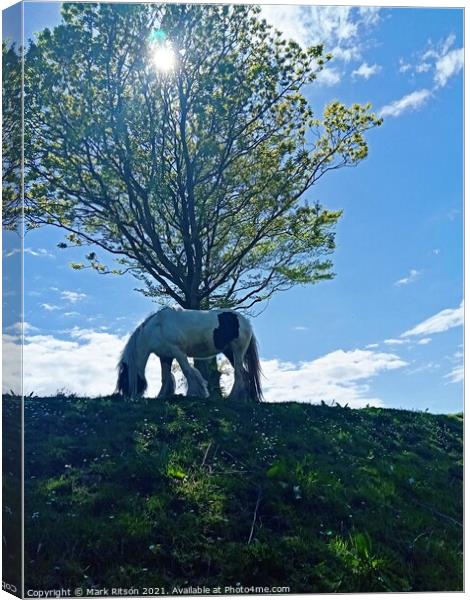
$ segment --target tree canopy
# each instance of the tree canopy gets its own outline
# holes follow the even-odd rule
[[[22,64],[19,50],[14,43],[7,41],[2,41],[2,69],[3,73],[2,82],[2,228],[10,230],[17,230],[22,216],[21,170],[22,164]]]
[[[365,132],[381,123],[366,104],[347,107],[334,100],[318,118],[303,95],[330,57],[321,46],[303,48],[283,36],[260,18],[259,8],[250,6],[161,4],[63,4],[63,24],[41,33],[26,55],[25,145],[27,214],[31,228],[48,222],[68,231],[64,245],[93,245],[84,262],[71,265],[77,269],[91,267],[102,273],[130,273],[142,282],[141,291],[150,296],[169,296],[183,307],[238,306],[247,308],[269,297],[276,291],[333,277],[330,255],[335,247],[334,228],[341,214],[309,201],[305,194],[326,172],[357,164],[368,155]],[[157,68],[152,58],[162,48],[174,56],[172,68]]]

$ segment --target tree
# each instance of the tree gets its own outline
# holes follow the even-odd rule
[[[9,230],[18,230],[18,224],[21,224],[22,210],[21,176],[22,154],[22,64],[20,53],[15,44],[2,41],[2,69],[3,73],[2,82],[2,211],[2,228]]]
[[[315,79],[326,58],[320,45],[304,50],[261,21],[256,6],[126,5],[104,4],[64,4],[62,25],[40,35],[37,44],[30,47],[26,62],[26,96],[28,185],[27,200],[31,224],[52,223],[69,231],[68,244],[91,244],[117,257],[120,269],[108,268],[95,251],[88,254],[87,265],[102,273],[128,271],[144,283],[143,292],[151,296],[167,295],[183,307],[237,306],[248,307],[298,283],[311,283],[332,277],[329,255],[334,248],[334,227],[341,213],[302,200],[305,194],[326,172],[359,163],[368,153],[363,133],[380,122],[366,107],[356,104],[348,108],[336,101],[326,107],[322,120],[316,119],[300,90]],[[174,70],[159,73],[151,63],[152,46],[170,45],[177,57]]]
[[[66,4],[62,7],[63,23],[52,31],[46,29],[28,49],[25,68],[26,102],[27,215],[30,227],[51,223],[69,232],[61,245],[93,245],[83,262],[72,264],[73,269],[93,268],[100,273],[130,273],[142,283],[141,292],[150,297],[168,297],[185,308],[236,307],[248,309],[280,290],[333,277],[330,255],[335,247],[334,227],[342,211],[330,211],[306,199],[305,194],[326,172],[357,164],[368,154],[364,133],[380,123],[367,106],[330,103],[318,120],[302,92],[330,59],[319,45],[305,49],[286,39],[260,18],[258,7],[218,5]],[[155,58],[163,57],[168,61],[156,69]],[[104,264],[110,255],[116,257],[112,264]]]

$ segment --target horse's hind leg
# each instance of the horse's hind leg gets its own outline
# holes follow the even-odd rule
[[[164,398],[173,396],[175,392],[175,380],[173,375],[171,371],[171,367],[173,359],[166,357],[160,357],[162,386],[158,395],[158,398]]]
[[[229,395],[229,400],[237,400],[239,401],[247,399],[246,374],[243,364],[243,353],[240,348],[235,347],[229,359],[234,369],[234,383],[231,391]]]
[[[209,396],[207,385],[207,383],[197,369],[191,366],[186,355],[179,351],[174,355],[179,364],[187,381],[188,387],[187,396],[205,397]]]
[[[234,367],[234,356],[233,351],[229,348],[227,348],[224,350],[224,354],[229,361],[232,367]]]

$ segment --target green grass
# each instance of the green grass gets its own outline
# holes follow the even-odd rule
[[[370,408],[361,410],[308,404],[244,404],[177,397],[169,401],[150,399],[130,403],[115,396],[97,399],[59,397],[26,399],[25,409],[26,441],[26,588],[165,586],[288,585],[291,592],[462,590],[462,415],[439,416],[420,412]]]

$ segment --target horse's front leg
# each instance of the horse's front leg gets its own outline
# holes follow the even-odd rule
[[[160,357],[162,386],[158,395],[158,398],[165,398],[173,396],[175,392],[175,380],[171,370],[172,363],[173,359],[166,357]]]
[[[187,396],[204,397],[209,397],[207,383],[198,370],[191,366],[186,355],[180,351],[174,354],[177,361],[178,361],[188,384]]]

